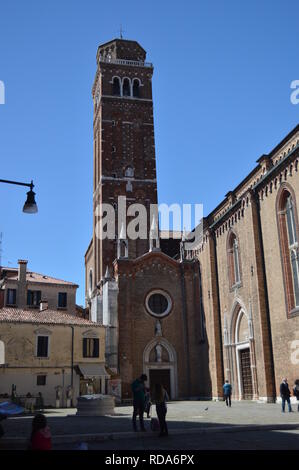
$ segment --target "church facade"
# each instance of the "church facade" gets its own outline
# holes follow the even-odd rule
[[[85,255],[86,277],[86,300],[91,320],[106,325],[106,363],[115,381],[117,393],[122,399],[131,399],[130,383],[143,372],[148,375],[150,388],[157,382],[163,383],[172,398],[220,398],[223,382],[227,378],[231,381],[235,399],[260,399],[274,401],[281,378],[287,374],[290,381],[295,379],[299,361],[299,316],[299,300],[297,247],[298,233],[296,199],[299,189],[297,169],[298,157],[299,127],[294,130],[268,155],[263,155],[254,169],[203,222],[203,235],[196,249],[186,252],[184,239],[163,239],[158,228],[157,215],[152,209],[158,202],[157,189],[152,90],[153,64],[145,62],[146,52],[136,41],[116,39],[98,47],[97,70],[92,91],[94,108],[93,237]],[[138,203],[145,208],[146,234],[140,237],[129,236],[127,229],[136,216]],[[113,218],[112,235],[103,237],[103,232]]]

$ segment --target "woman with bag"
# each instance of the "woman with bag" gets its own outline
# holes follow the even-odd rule
[[[167,407],[166,402],[169,401],[169,397],[166,391],[161,384],[155,384],[155,396],[156,410],[159,421],[160,427],[160,432],[159,436],[164,436],[168,435],[168,429],[167,425],[166,420]]]

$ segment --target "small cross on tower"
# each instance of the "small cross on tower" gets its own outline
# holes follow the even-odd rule
[[[123,33],[125,32],[122,28],[122,23],[120,26],[120,39],[123,39]]]

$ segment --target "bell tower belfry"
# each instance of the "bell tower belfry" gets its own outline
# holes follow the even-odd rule
[[[119,196],[126,196],[126,209],[132,204],[139,203],[144,205],[147,210],[148,224],[147,233],[150,229],[150,204],[157,204],[157,191],[152,90],[152,82],[153,68],[152,64],[145,62],[146,54],[145,50],[135,41],[120,39],[115,39],[99,46],[97,54],[97,70],[92,92],[94,107],[94,118],[93,125],[94,131],[93,228],[93,264],[92,268],[95,287],[102,280],[107,266],[112,269],[112,263],[117,257],[118,221],[117,205]],[[115,238],[101,240],[97,236],[99,209],[102,204],[111,204],[115,209]],[[128,258],[135,258],[149,251],[149,237],[145,239],[128,240]]]

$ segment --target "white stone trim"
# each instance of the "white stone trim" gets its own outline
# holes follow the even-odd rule
[[[144,372],[148,377],[148,381],[150,377],[150,370],[165,370],[170,370],[170,398],[174,399],[178,398],[178,389],[177,366],[177,357],[176,352],[172,345],[164,338],[160,337],[154,339],[148,343],[144,350],[143,355],[143,368]],[[149,357],[152,350],[158,343],[162,345],[167,351],[169,356],[169,362],[155,363],[149,361]]]
[[[146,296],[145,301],[145,306],[148,313],[153,316],[157,318],[163,318],[169,314],[172,308],[172,300],[169,294],[165,291],[161,289],[154,289],[149,292]],[[156,313],[152,311],[149,305],[149,300],[151,296],[156,294],[159,294],[163,296],[167,299],[168,303],[167,309],[166,309],[164,313],[160,314]]]
[[[239,351],[245,349],[249,349],[250,352],[250,346],[249,342],[246,343],[244,343],[236,345],[236,359],[237,367],[238,381],[239,395],[239,399],[240,401],[243,393],[243,390],[241,376],[240,358]]]

